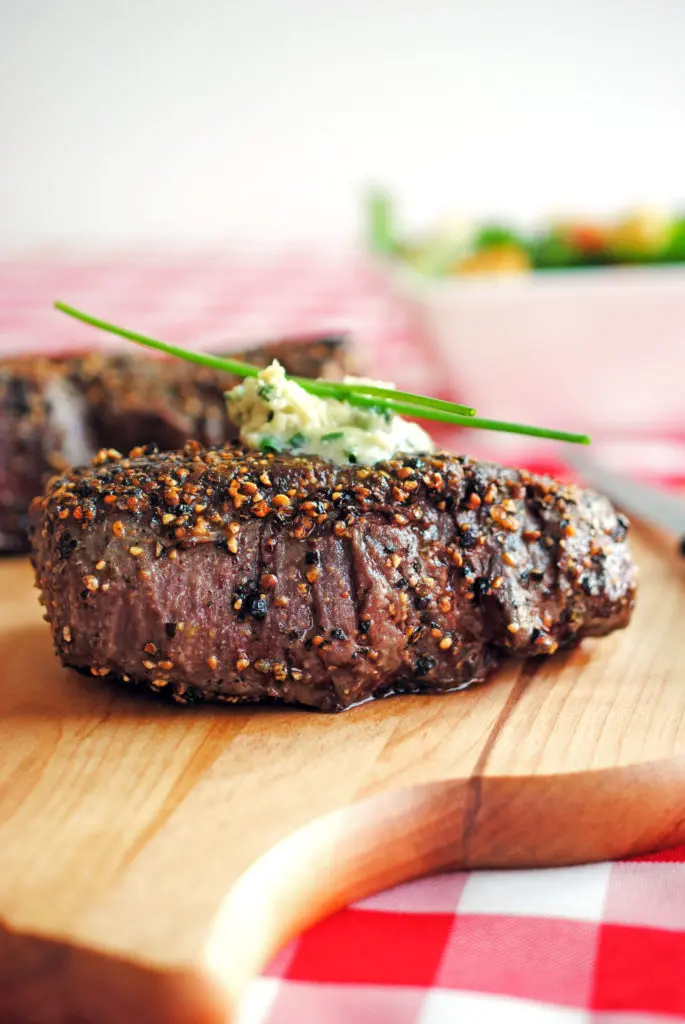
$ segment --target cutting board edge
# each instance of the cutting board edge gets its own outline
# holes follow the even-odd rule
[[[12,927],[0,920],[0,1020],[21,1024],[59,1024],[79,1020],[96,1021],[100,1024],[224,1024],[231,1019],[234,1007],[229,1006],[227,992],[202,970],[175,965],[166,969],[122,955],[116,951],[88,946],[65,936],[43,936]]]

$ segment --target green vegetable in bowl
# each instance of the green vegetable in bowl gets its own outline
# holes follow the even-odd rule
[[[542,235],[535,240],[532,247],[533,261],[535,267],[539,269],[565,269],[582,266],[582,253],[573,243],[556,231],[551,231]]]
[[[673,222],[669,241],[662,254],[661,261],[667,263],[676,263],[685,262],[685,217],[680,217]]]
[[[478,250],[495,246],[511,245],[520,247],[527,250],[529,246],[529,241],[524,238],[519,232],[500,224],[490,224],[483,227],[476,232],[474,239],[474,249]]]

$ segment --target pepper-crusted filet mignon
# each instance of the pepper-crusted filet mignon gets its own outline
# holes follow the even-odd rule
[[[52,480],[47,493],[32,504],[33,562],[58,654],[66,665],[169,693],[178,701],[282,699],[333,711],[393,691],[445,691],[483,679],[503,657],[548,654],[583,637],[602,635],[628,624],[634,600],[635,573],[625,539],[629,523],[601,496],[545,478],[452,455],[404,456],[372,468],[338,467],[316,458],[265,455],[230,447],[212,451],[188,444],[184,452],[165,454],[132,453],[126,460],[100,455],[95,466]]]
[[[27,511],[31,499],[42,491],[51,474],[89,461],[99,449],[112,447],[124,452],[138,444],[154,444],[168,450],[182,447],[191,437],[211,446],[237,438],[237,431],[228,417],[223,392],[238,382],[235,377],[186,362],[133,355],[92,354],[68,358],[25,357],[0,361],[0,552],[27,550]],[[316,338],[277,342],[232,355],[263,367],[278,357],[289,374],[336,378],[353,371],[351,349],[345,338]]]

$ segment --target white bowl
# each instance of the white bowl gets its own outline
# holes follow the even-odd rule
[[[453,395],[475,406],[481,416],[541,423],[562,429],[607,432],[641,429],[658,431],[685,424],[685,267],[629,267],[531,273],[504,277],[484,276],[431,280],[396,262],[382,261],[379,265],[393,291],[409,303],[445,360]]]

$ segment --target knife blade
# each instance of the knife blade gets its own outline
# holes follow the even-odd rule
[[[656,526],[685,538],[685,500],[657,487],[646,485],[606,469],[584,453],[574,451],[567,454],[566,459],[567,463],[578,472],[589,485],[605,494],[624,511]]]

